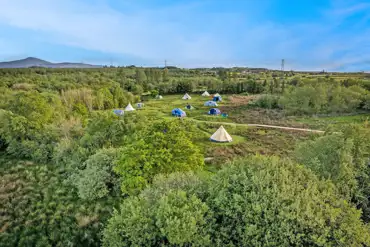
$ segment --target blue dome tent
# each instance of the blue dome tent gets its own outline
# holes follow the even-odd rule
[[[214,96],[213,99],[214,102],[217,102],[222,101],[222,97],[220,96]]]
[[[186,109],[191,110],[195,108],[189,104],[186,106]]]
[[[183,110],[179,108],[176,108],[172,110],[172,115],[178,117],[185,117],[186,115],[186,114]]]
[[[119,109],[115,109],[114,111],[113,109],[114,114],[116,114],[118,116],[123,116],[124,115],[124,111]]]
[[[210,110],[208,114],[213,115],[217,115],[221,114],[221,111],[217,108],[214,108],[210,109]]]
[[[204,106],[218,106],[216,102],[212,101],[208,101],[204,103]]]

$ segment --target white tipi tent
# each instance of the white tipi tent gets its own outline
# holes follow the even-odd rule
[[[232,140],[232,138],[227,132],[222,125],[220,127],[210,138],[211,141],[220,142],[231,142]]]
[[[126,106],[125,111],[134,111],[135,110],[130,103]]]
[[[219,97],[222,96],[218,93],[217,93],[213,96],[215,97]]]
[[[186,93],[186,94],[181,98],[186,100],[191,99],[190,95]]]
[[[201,95],[204,96],[210,96],[210,94],[206,91]]]

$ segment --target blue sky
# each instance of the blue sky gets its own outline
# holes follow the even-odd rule
[[[0,0],[0,60],[4,61],[32,56],[55,62],[69,61],[99,64],[158,66],[162,66],[165,59],[172,65],[183,67],[244,66],[256,67],[279,68],[281,59],[285,59],[285,68],[291,70],[366,71],[370,71],[370,0],[31,0]]]

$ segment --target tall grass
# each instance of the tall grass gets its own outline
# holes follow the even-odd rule
[[[78,89],[73,89],[65,91],[61,90],[61,98],[64,104],[71,110],[72,110],[74,105],[77,103],[81,103],[85,105],[89,110],[90,111],[92,111],[93,107],[93,102],[94,98],[92,89],[86,88],[82,88]]]

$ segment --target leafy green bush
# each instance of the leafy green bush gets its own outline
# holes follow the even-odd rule
[[[7,109],[13,113],[25,117],[30,121],[34,122],[40,125],[44,124],[49,123],[53,120],[52,115],[53,117],[53,106],[49,104],[49,103],[45,96],[33,91],[27,92],[19,92],[13,95],[13,96],[8,103]]]
[[[192,143],[191,131],[187,131],[192,128],[191,123],[177,120],[163,121],[150,125],[139,133],[135,141],[131,145],[127,145],[123,148],[121,157],[117,163],[117,166],[113,169],[122,177],[122,191],[128,194],[137,193],[148,185],[156,174],[163,173],[169,173],[177,171],[185,171],[198,169],[203,167],[204,163],[204,159],[198,147]]]
[[[222,170],[213,178],[209,188],[210,194],[207,203],[213,213],[216,223],[212,228],[213,232],[212,239],[218,246],[262,246],[271,244],[275,246],[331,246],[340,243],[345,246],[361,246],[369,242],[369,234],[368,230],[359,219],[360,212],[336,195],[332,184],[319,180],[309,171],[302,167],[274,157],[270,158],[257,156],[236,161]]]
[[[352,112],[362,107],[365,110],[364,105],[366,105],[366,95],[369,93],[364,89],[358,86],[352,86],[348,88],[338,85],[323,84],[314,86],[310,85],[306,85],[299,87],[295,87],[290,90],[285,92],[281,98],[279,103],[286,113],[299,115],[306,114],[333,113],[339,113]]]
[[[299,163],[303,164],[312,170],[318,175],[331,180],[336,183],[341,192],[347,200],[351,198],[357,185],[355,178],[355,169],[351,152],[353,148],[353,141],[344,138],[343,134],[339,133],[333,133],[335,134],[323,136],[315,140],[303,142],[296,148],[296,158]]]
[[[79,115],[85,117],[87,117],[89,113],[89,112],[86,106],[80,103],[77,103],[73,105],[73,111]]]
[[[370,131],[357,125],[352,124],[338,129],[329,129],[326,135],[313,140],[304,142],[297,146],[295,153],[295,157],[297,161],[309,168],[319,176],[323,178],[332,180],[344,198],[351,200],[363,210],[363,218],[368,221],[370,218],[370,186],[369,182],[370,176],[370,168],[369,164],[370,156]]]
[[[100,150],[93,155],[88,158],[84,164],[85,168],[78,171],[71,179],[78,190],[79,197],[85,200],[95,200],[104,197],[111,191],[119,192],[119,178],[113,172],[113,165],[119,154],[119,149],[110,148],[112,149],[104,149]]]
[[[109,246],[270,246],[342,246],[365,246],[370,244],[368,227],[360,220],[361,212],[339,196],[333,184],[328,181],[320,181],[310,170],[286,160],[281,160],[275,157],[252,156],[232,162],[225,167],[210,179],[200,179],[191,174],[162,176],[159,183],[155,178],[152,187],[145,189],[140,195],[127,198],[122,203],[120,209],[115,212],[104,231],[103,246]]]
[[[130,197],[124,201],[119,210],[115,211],[106,228],[104,231],[103,246],[157,246],[161,245],[178,246],[205,246],[210,244],[209,234],[205,232],[208,207],[198,196],[204,196],[205,182],[192,172],[184,173],[175,172],[169,175],[160,175],[156,176],[153,182],[153,186],[144,190],[140,196],[136,197]]]
[[[0,195],[0,209],[1,213],[0,222],[1,229],[0,238],[0,246],[55,246],[59,247],[72,246],[100,246],[101,231],[107,219],[111,214],[117,199],[109,196],[93,203],[86,201],[80,200],[77,196],[73,186],[64,182],[65,170],[54,165],[41,165],[26,161],[20,161],[8,159],[0,155],[0,174],[1,178],[0,183],[1,190]]]
[[[58,133],[50,126],[40,126],[39,124],[29,120],[23,116],[16,115],[9,111],[0,110],[0,135],[5,143],[7,153],[15,157],[26,158],[43,163],[51,159],[54,151],[54,145],[58,140]]]
[[[97,150],[101,148],[106,148],[123,145],[135,131],[139,131],[144,121],[144,117],[135,113],[131,114],[129,118],[120,118],[115,115],[111,112],[94,112],[89,120],[88,124],[86,127],[84,134],[79,141],[79,145],[85,148],[92,150]]]
[[[254,106],[260,107],[261,108],[274,109],[279,108],[279,103],[278,105],[279,97],[274,95],[270,95],[266,94],[268,95],[263,95],[259,96],[256,100],[254,100],[248,104]]]
[[[368,110],[370,110],[370,93],[368,93],[365,97],[363,105],[363,109]]]

